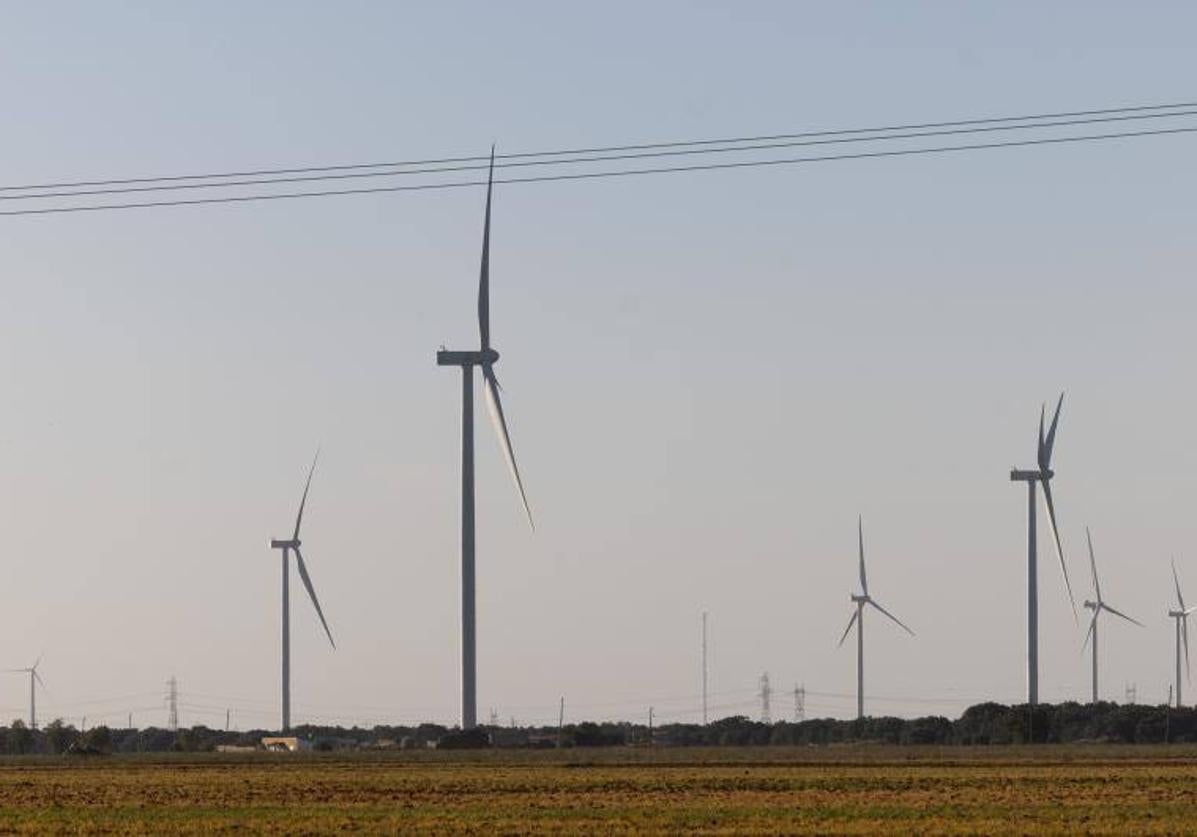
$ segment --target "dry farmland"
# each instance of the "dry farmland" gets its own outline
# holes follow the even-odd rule
[[[919,832],[1020,833],[1083,831],[1089,833],[1173,833],[1197,830],[1197,748],[1094,746],[923,749],[879,747],[508,752],[363,755],[130,757],[8,760],[0,763],[0,832],[66,831],[162,833],[237,830],[288,832],[350,830],[386,832],[562,833],[677,832],[752,834]]]

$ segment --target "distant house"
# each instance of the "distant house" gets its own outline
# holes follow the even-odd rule
[[[263,737],[261,740],[261,745],[264,750],[271,752],[297,752],[310,750],[312,746],[310,742],[296,737]]]

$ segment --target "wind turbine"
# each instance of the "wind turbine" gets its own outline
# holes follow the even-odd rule
[[[863,702],[864,698],[863,649],[863,616],[865,605],[871,605],[913,636],[914,632],[870,596],[868,590],[864,556],[862,519],[858,518],[859,560],[859,573],[862,592],[858,595],[852,594],[851,599],[856,608],[837,646],[841,646],[854,625],[857,629],[858,672],[857,695],[857,719],[864,718]]]
[[[1175,620],[1176,636],[1175,646],[1176,650],[1176,707],[1179,708],[1182,704],[1181,655],[1181,648],[1183,640],[1186,680],[1191,676],[1189,665],[1189,652],[1187,636],[1187,618],[1197,607],[1191,608],[1186,608],[1180,587],[1174,560],[1172,560],[1172,568],[1178,604],[1178,609],[1168,611],[1168,615]]]
[[[1085,640],[1086,645],[1092,638],[1092,701],[1095,705],[1098,701],[1098,617],[1103,610],[1111,613],[1141,627],[1145,627],[1142,623],[1123,613],[1106,603],[1102,597],[1095,561],[1091,536],[1088,526],[1086,532],[1095,596],[1095,601],[1086,600],[1083,604],[1085,608],[1093,610],[1093,614]]]
[[[1027,652],[1027,688],[1028,704],[1035,706],[1038,702],[1038,602],[1036,486],[1042,484],[1045,509],[1075,620],[1077,613],[1064,559],[1055,513],[1050,483],[1054,474],[1050,466],[1063,397],[1061,393],[1049,430],[1044,435],[1045,405],[1041,408],[1037,456],[1038,469],[1032,470],[1011,469],[1010,481],[1022,481],[1028,484],[1028,613]]]
[[[455,351],[440,349],[437,353],[437,364],[443,366],[460,366],[462,371],[461,508],[462,653],[461,660],[461,729],[471,729],[476,726],[476,659],[475,578],[474,442],[473,419],[473,368],[481,367],[483,386],[493,423],[530,526],[533,526],[532,517],[512,447],[500,398],[500,388],[493,369],[500,355],[491,345],[489,315],[489,258],[491,203],[493,179],[494,151],[492,146],[488,177],[477,309],[480,335],[479,350]]]
[[[303,557],[300,551],[301,542],[299,535],[305,505],[319,452],[317,451],[309,471],[298,512],[292,537],[286,540],[271,539],[270,548],[282,550],[282,731],[286,732],[290,727],[290,633],[289,554],[294,551],[297,569],[332,646],[335,650],[335,643],[321,608]]]
[[[35,692],[36,684],[41,684],[44,689],[45,685],[37,672],[37,668],[40,664],[42,657],[40,655],[31,667],[8,669],[7,671],[13,673],[28,673],[30,676],[30,729],[37,730],[36,713],[36,696]]]

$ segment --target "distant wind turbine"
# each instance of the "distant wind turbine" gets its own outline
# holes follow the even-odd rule
[[[1086,531],[1095,597],[1095,601],[1086,600],[1082,605],[1094,612],[1085,639],[1085,645],[1092,641],[1092,703],[1098,703],[1098,617],[1103,610],[1141,627],[1145,627],[1142,623],[1126,615],[1105,602],[1102,596],[1095,560],[1090,530],[1086,526]]]
[[[1187,618],[1197,607],[1186,609],[1178,578],[1174,560],[1172,560],[1172,568],[1178,605],[1177,609],[1168,611],[1168,615],[1175,620],[1176,637],[1175,644],[1176,666],[1176,696],[1175,705],[1178,709],[1182,704],[1181,649],[1183,640],[1186,680],[1190,679],[1191,673],[1189,667],[1189,650],[1187,636]]]
[[[335,643],[321,608],[303,557],[300,551],[301,542],[299,535],[304,510],[319,452],[318,452],[311,465],[301,500],[292,537],[286,540],[271,539],[270,548],[282,550],[282,731],[286,732],[290,727],[291,687],[290,680],[290,636],[289,553],[294,551],[298,572],[323,626],[331,645],[335,650]]]
[[[478,316],[480,335],[479,350],[460,351],[438,350],[437,363],[442,366],[460,366],[463,372],[461,463],[461,574],[462,587],[461,728],[470,729],[476,726],[476,635],[475,612],[475,514],[474,491],[473,368],[481,367],[483,386],[494,426],[530,526],[532,517],[513,451],[500,398],[500,388],[493,368],[500,355],[491,345],[489,315],[489,252],[494,153],[492,148],[487,190],[478,297]]]
[[[1038,602],[1036,485],[1042,485],[1045,509],[1075,620],[1077,613],[1061,545],[1050,484],[1054,474],[1050,466],[1060,412],[1064,395],[1060,395],[1050,427],[1045,436],[1045,404],[1041,409],[1037,456],[1038,469],[1032,470],[1011,469],[1010,481],[1022,481],[1028,484],[1028,590],[1027,675],[1027,699],[1029,705],[1037,705],[1038,698]]]
[[[31,667],[8,669],[7,671],[11,673],[28,673],[30,676],[30,729],[37,730],[36,709],[36,685],[39,684],[45,689],[45,685],[37,671],[39,665],[42,658],[40,655]]]
[[[862,520],[858,517],[859,569],[859,573],[862,592],[858,595],[853,593],[850,597],[856,608],[837,646],[841,646],[854,625],[857,629],[858,670],[857,695],[857,718],[864,718],[863,616],[865,605],[871,605],[914,637],[914,632],[870,596],[868,590],[864,553]]]

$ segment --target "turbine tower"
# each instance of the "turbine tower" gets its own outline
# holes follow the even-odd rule
[[[1098,701],[1098,617],[1103,610],[1111,613],[1141,627],[1145,627],[1142,623],[1119,611],[1105,602],[1102,596],[1096,567],[1090,531],[1086,526],[1086,531],[1095,597],[1095,601],[1086,600],[1082,605],[1086,608],[1092,610],[1093,614],[1085,641],[1086,645],[1092,639],[1092,701],[1095,705]]]
[[[294,551],[298,572],[319,617],[331,645],[335,650],[335,643],[321,608],[303,557],[300,550],[301,542],[299,535],[305,505],[319,452],[317,451],[309,471],[291,538],[286,540],[271,539],[270,548],[282,550],[282,688],[282,731],[286,732],[290,727],[291,689],[290,676],[290,634],[289,555]]]
[[[489,320],[489,251],[494,152],[493,146],[488,177],[477,308],[480,334],[479,350],[453,351],[442,349],[437,352],[437,364],[441,366],[460,366],[462,371],[461,480],[461,571],[462,595],[461,618],[461,729],[473,729],[476,725],[476,636],[475,613],[475,546],[473,372],[475,366],[481,367],[483,389],[487,399],[491,417],[530,526],[532,517],[513,451],[500,398],[500,389],[494,370],[500,354],[491,346]]]
[[[1027,674],[1027,701],[1032,707],[1038,703],[1038,600],[1036,485],[1042,485],[1044,503],[1057,554],[1075,619],[1077,614],[1065,563],[1057,525],[1050,482],[1054,474],[1050,466],[1063,397],[1061,393],[1049,430],[1044,435],[1045,405],[1041,408],[1037,456],[1038,469],[1032,470],[1011,469],[1010,480],[1027,482],[1028,490],[1028,589]]]
[[[857,607],[837,645],[841,646],[855,624],[857,631],[857,649],[858,653],[857,678],[857,719],[864,718],[864,676],[863,653],[863,614],[866,606],[871,605],[914,637],[914,632],[870,596],[868,590],[863,544],[863,534],[862,521],[858,517],[859,567],[859,573],[862,592],[858,595],[852,593],[851,600]]]
[[[1176,698],[1175,705],[1178,709],[1182,704],[1181,655],[1181,649],[1183,641],[1186,681],[1191,675],[1189,664],[1189,653],[1187,637],[1187,618],[1197,607],[1191,608],[1186,608],[1181,591],[1174,560],[1172,566],[1178,605],[1177,609],[1168,611],[1168,616],[1174,619],[1176,632],[1175,648],[1176,662]]]
[[[37,729],[36,711],[36,685],[39,684],[44,687],[44,683],[37,672],[38,667],[42,658],[40,655],[31,667],[8,669],[10,673],[28,673],[30,677],[30,727],[33,731]]]

